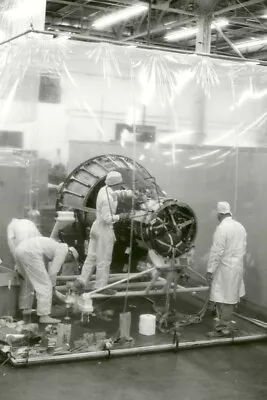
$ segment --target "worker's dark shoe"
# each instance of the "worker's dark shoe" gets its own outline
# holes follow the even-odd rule
[[[231,336],[231,332],[228,330],[222,330],[218,331],[212,331],[207,333],[207,337],[212,338],[226,337],[230,337]]]
[[[117,291],[112,289],[106,288],[108,289],[104,289],[98,293],[102,294],[112,296],[116,294],[117,292]]]

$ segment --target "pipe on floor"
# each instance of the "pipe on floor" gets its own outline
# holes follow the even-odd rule
[[[175,350],[181,350],[205,347],[211,347],[221,345],[225,345],[258,341],[262,341],[267,339],[267,334],[256,334],[252,335],[229,338],[206,339],[188,342],[180,342],[178,344],[166,344],[146,346],[123,349],[117,349],[109,351],[86,352],[77,354],[72,354],[56,355],[52,356],[48,355],[40,357],[18,358],[11,357],[10,362],[13,366],[18,367],[26,365],[33,365],[55,363],[74,361],[109,358],[113,356],[121,356],[143,354]]]
[[[137,274],[132,273],[128,274],[126,273],[120,273],[116,274],[110,274],[108,279],[114,281],[118,279],[123,279],[126,275],[130,277],[131,277]],[[72,281],[76,280],[79,275],[68,275],[64,276],[58,276],[57,278],[57,282],[63,282]],[[92,278],[92,280],[95,280],[96,276],[97,275],[93,275]]]
[[[114,298],[118,298],[125,297],[127,294],[127,297],[141,297],[146,296],[148,295],[146,291],[144,290],[136,290],[134,291],[125,291],[117,292],[113,295],[102,294],[100,293],[87,292],[91,299],[95,299]],[[175,291],[177,293],[193,293],[207,291],[209,290],[209,287],[203,286],[199,286],[201,287],[178,287]],[[149,296],[156,295],[163,295],[167,293],[164,289],[160,289],[158,290],[150,290],[149,292]],[[169,293],[173,293],[174,291],[172,288]]]
[[[147,286],[149,282],[145,281],[143,282],[132,282],[128,284],[129,285],[123,283],[116,286],[116,289],[120,290],[128,288],[129,289],[138,289],[143,288]],[[63,286],[56,286],[56,290],[57,290],[60,292],[65,292],[69,289],[68,288],[66,285],[61,285]],[[162,287],[166,285],[166,282],[160,281],[155,283],[154,287]],[[86,289],[85,290],[86,292]]]

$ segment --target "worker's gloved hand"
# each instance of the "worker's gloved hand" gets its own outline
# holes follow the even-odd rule
[[[72,283],[71,291],[72,290],[74,292],[79,293],[83,292],[85,287],[85,286],[82,282],[77,279]]]
[[[207,280],[210,285],[213,279],[213,274],[209,272],[207,272],[206,275],[206,280]]]
[[[130,219],[130,213],[120,213],[119,216],[119,220],[121,221],[125,221]]]

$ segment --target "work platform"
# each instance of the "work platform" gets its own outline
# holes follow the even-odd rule
[[[192,349],[224,345],[234,345],[247,342],[262,341],[267,340],[267,330],[236,315],[234,319],[235,333],[230,337],[209,339],[206,334],[211,330],[214,322],[214,313],[209,309],[201,322],[183,326],[184,317],[191,315],[196,315],[204,304],[194,293],[177,293],[176,301],[171,301],[171,306],[177,311],[179,328],[174,332],[168,332],[164,333],[157,330],[154,336],[146,336],[139,334],[139,315],[144,314],[155,314],[152,302],[155,302],[156,307],[165,306],[165,295],[143,297],[141,296],[128,298],[125,306],[125,299],[121,297],[97,299],[93,302],[96,316],[90,316],[88,323],[86,318],[81,322],[81,314],[70,314],[71,336],[69,349],[54,349],[50,354],[41,347],[29,346],[7,348],[2,344],[1,352],[12,365],[16,367],[31,365],[98,359],[107,359],[117,356],[121,356],[166,351],[178,352],[184,349]],[[130,335],[132,340],[113,343],[112,347],[104,349],[97,343],[86,346],[81,345],[81,338],[86,336],[103,338],[107,341],[118,337],[120,314],[126,311],[131,313],[131,326]],[[53,315],[63,321],[66,316],[66,308],[64,304],[54,306]],[[40,331],[45,329],[40,324]]]

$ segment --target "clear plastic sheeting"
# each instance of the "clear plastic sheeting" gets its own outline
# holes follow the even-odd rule
[[[133,181],[125,186],[145,190],[145,183],[155,189],[153,201],[163,195],[187,205],[196,217],[198,230],[196,235],[194,260],[177,292],[179,313],[202,316],[194,288],[197,284],[206,287],[206,282],[201,278],[205,273],[213,233],[217,224],[216,205],[218,201],[228,201],[236,218],[245,226],[248,234],[248,249],[245,268],[246,297],[247,303],[262,307],[266,306],[266,286],[265,205],[266,189],[264,172],[266,168],[266,90],[267,68],[244,60],[236,62],[200,56],[141,49],[130,46],[117,46],[106,43],[89,43],[70,41],[68,35],[47,35],[31,33],[0,47],[0,166],[2,170],[0,186],[1,198],[1,255],[3,268],[15,269],[6,241],[6,229],[11,218],[22,218],[30,212],[35,215],[37,225],[44,236],[50,236],[55,224],[56,211],[75,211],[75,228],[64,226],[60,239],[78,248],[81,266],[86,256],[88,236],[92,221],[87,215],[88,209],[95,207],[94,201],[99,183],[110,169],[123,168],[131,171],[125,176]],[[158,298],[166,305],[163,288],[166,281],[159,279],[152,289],[152,303],[141,299],[151,277],[131,279],[132,274],[141,273],[147,266],[146,251],[136,251],[134,236],[130,234],[127,246],[120,250],[120,235],[115,245],[109,283],[126,278],[119,286],[122,294],[113,300],[95,292],[97,318],[107,308],[115,313],[131,311],[134,330],[131,334],[139,347],[143,346],[137,331],[139,314],[152,313],[151,306],[159,313]],[[78,272],[77,265],[65,264],[61,272],[62,283],[67,275],[73,280]],[[167,339],[147,338],[145,342],[155,346],[161,343],[172,344],[173,336]],[[115,319],[107,329],[108,335],[116,335],[120,319]],[[191,329],[190,340],[194,340],[210,326]],[[76,197],[77,209],[65,199]],[[131,233],[135,228],[136,220],[130,222]],[[147,242],[145,236],[140,234],[139,241]],[[66,301],[66,294],[62,288],[62,299]],[[136,300],[134,290],[140,290]],[[99,312],[98,301],[103,306]],[[129,271],[129,260],[133,262]]]
[[[0,5],[0,43],[9,40],[15,36],[20,35],[24,32],[33,29],[41,30],[44,29],[45,22],[45,18],[46,0],[3,0]]]

